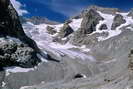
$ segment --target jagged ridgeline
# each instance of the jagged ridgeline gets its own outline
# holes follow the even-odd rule
[[[43,82],[36,85],[35,81],[36,82],[41,81],[39,81],[40,77],[36,77],[36,79],[34,79],[34,86],[24,87],[26,89],[35,89],[33,88],[42,89],[128,89],[132,88],[133,83],[132,67],[132,53],[131,49],[133,48],[133,20],[133,16],[132,11],[126,12],[120,10],[116,8],[107,8],[96,6],[91,6],[84,10],[78,15],[71,18],[63,23],[55,25],[44,23],[37,25],[33,23],[29,22],[23,25],[25,31],[28,36],[35,40],[39,47],[47,52],[52,58],[56,58],[61,62],[57,63],[49,62],[38,67],[39,71],[35,70],[31,72],[25,73],[25,75],[31,74],[31,76],[35,76],[36,72],[41,76]],[[46,70],[45,73],[40,70]],[[43,73],[43,77],[39,72]],[[33,29],[30,32],[29,29]],[[47,76],[48,71],[49,75]],[[47,68],[46,66],[47,63]]]
[[[20,22],[19,17],[16,11],[13,6],[10,2],[10,0],[0,0],[0,67],[11,66],[15,66],[28,67],[32,67],[36,65],[40,62],[40,60],[36,55],[39,51],[39,50],[36,44],[33,40],[26,36],[26,35],[23,30],[22,26]]]
[[[132,89],[133,85],[133,11],[124,12],[116,8],[105,8],[97,6],[91,6],[80,13],[81,14],[71,18],[63,23],[52,22],[47,19],[43,19],[39,17],[33,17],[29,19],[24,20],[25,23],[21,24],[17,13],[13,7],[9,0],[0,0],[0,70],[0,83],[1,89]],[[40,61],[41,63],[37,65]],[[33,66],[38,65],[35,67]]]

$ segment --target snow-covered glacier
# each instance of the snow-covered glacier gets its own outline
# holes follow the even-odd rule
[[[131,12],[121,12],[115,11],[112,13],[106,13],[111,10],[109,8],[95,7],[91,7],[84,13],[77,18],[72,18],[65,22],[56,25],[52,25],[44,23],[38,25],[32,24],[34,23],[28,22],[24,23],[23,26],[25,33],[37,43],[37,45],[46,56],[49,56],[53,59],[48,60],[41,55],[38,54],[38,57],[43,61],[39,65],[34,68],[28,69],[21,69],[23,71],[16,71],[21,70],[17,67],[13,68],[7,68],[7,79],[10,80],[9,85],[11,87],[15,86],[15,89],[19,89],[17,88],[24,89],[133,89],[132,71],[129,65],[133,59],[131,50],[133,49],[133,17],[128,15]],[[23,80],[22,82],[15,80],[13,82],[12,78]],[[92,29],[92,33],[87,33],[88,29]],[[54,59],[59,61],[51,60]],[[88,18],[91,17],[93,18]]]

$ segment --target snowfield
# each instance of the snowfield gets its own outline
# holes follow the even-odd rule
[[[75,87],[87,86],[87,88],[82,88],[85,89],[125,89],[125,87],[129,82],[129,73],[127,68],[129,63],[127,55],[128,55],[127,51],[132,47],[132,34],[130,33],[126,33],[123,35],[120,34],[123,33],[123,32],[121,28],[129,25],[133,24],[133,19],[128,16],[127,17],[128,13],[117,13],[122,15],[126,21],[126,23],[122,24],[115,29],[116,30],[111,30],[111,29],[115,15],[106,14],[99,11],[97,11],[104,19],[105,20],[99,22],[96,27],[96,31],[88,35],[90,36],[94,35],[98,33],[101,34],[105,32],[109,34],[108,35],[104,37],[105,36],[96,36],[97,40],[98,38],[98,43],[93,47],[84,44],[80,46],[73,45],[70,41],[66,41],[68,42],[62,44],[57,41],[53,41],[54,38],[58,36],[60,31],[64,24],[63,23],[56,25],[51,25],[43,23],[39,25],[35,25],[29,22],[23,24],[23,27],[26,34],[35,41],[37,45],[41,50],[43,54],[43,56],[39,54],[36,55],[41,59],[42,63],[47,63],[40,67],[41,70],[38,69],[38,67],[30,68],[10,67],[5,67],[6,72],[6,76],[8,76],[12,73],[26,73],[34,71],[35,75],[39,72],[40,74],[44,73],[45,77],[50,76],[50,79],[55,77],[58,76],[57,78],[63,74],[64,72],[63,78],[65,81],[64,76],[65,76],[66,79],[72,76],[72,80],[68,82],[67,80],[67,83],[63,81],[54,83],[55,87],[59,87],[60,88],[53,88],[54,85],[52,86],[53,89],[63,89],[61,88],[60,87],[68,87],[68,85],[73,88],[73,86]],[[69,25],[74,31],[75,33],[81,26],[81,25],[83,18],[78,18],[80,19],[72,19],[72,22],[69,23]],[[51,57],[60,61],[59,65],[55,63],[47,65],[48,63],[52,63],[48,60],[43,57],[48,57],[49,54]],[[53,27],[56,32],[54,35],[50,34],[47,30],[47,26]],[[74,79],[72,75],[78,74],[79,72],[83,77],[80,79]],[[45,87],[44,80],[40,84],[42,88],[39,89],[50,89]],[[24,86],[19,89],[35,89],[30,86]],[[100,30],[101,25],[104,25],[102,24],[106,24],[108,29],[106,29]],[[65,41],[69,38],[65,37],[60,40]],[[133,31],[133,27],[128,27],[126,28],[131,29],[131,33]],[[39,78],[41,77],[37,76],[38,81],[40,82]],[[45,85],[47,86],[51,87],[51,82],[50,85]],[[130,42],[131,40],[131,45],[127,43]],[[72,32],[71,35],[75,35]],[[114,39],[113,38],[117,37],[118,38]],[[127,87],[126,89],[131,89]],[[68,73],[68,75],[64,75],[66,74]],[[10,38],[13,39],[15,38]],[[126,41],[124,40],[127,39]]]
[[[78,59],[85,60],[96,61],[94,57],[90,55],[84,53],[92,52],[91,51],[91,49],[86,47],[86,45],[82,45],[81,47],[73,45],[68,42],[67,43],[63,45],[59,43],[55,42],[52,41],[54,37],[58,35],[58,33],[63,26],[63,22],[62,24],[54,25],[45,24],[35,25],[30,22],[26,22],[28,23],[23,24],[23,27],[26,34],[31,38],[36,41],[37,44],[39,48],[43,50],[43,51],[47,56],[47,51],[49,51],[58,57],[61,57],[62,55],[66,55],[73,59],[80,58]],[[115,16],[114,15],[106,14],[103,13],[99,11],[97,11],[104,19],[104,20],[99,22],[99,23],[96,27],[96,31],[90,34],[92,34],[106,32],[108,33],[108,36],[106,37],[101,36],[97,37],[98,39],[98,41],[102,41],[107,40],[110,38],[114,37],[120,34],[121,34],[122,31],[120,30],[123,26],[127,26],[128,25],[133,24],[133,22],[132,18],[127,16],[128,13],[118,13],[121,14],[123,16],[126,21],[126,23],[121,25],[122,26],[117,27],[116,30],[111,30],[111,25],[112,27],[113,20]],[[80,28],[82,20],[84,19],[80,18],[78,19],[72,19],[72,22],[70,23],[69,24],[71,28],[75,31],[76,31]],[[14,67],[12,68],[6,68],[7,72],[14,72],[12,73],[21,72],[27,72],[35,69],[31,68],[27,69],[24,68]],[[54,28],[57,32],[56,34],[52,35],[47,33],[47,26],[50,26]],[[102,24],[106,24],[108,28],[108,29],[103,30],[99,30],[99,29]],[[47,60],[42,57],[42,56],[38,54],[37,56],[44,62],[48,62]],[[80,49],[80,51],[75,51],[69,49],[74,49],[72,48],[76,49]],[[62,38],[62,40],[66,40],[68,38]],[[132,29],[131,27],[129,28],[129,27],[127,28]],[[111,60],[114,61],[116,60]],[[111,62],[110,60],[109,62]]]
[[[28,23],[23,25],[25,31],[28,36],[35,40],[38,45],[40,48],[40,49],[44,50],[48,50],[52,53],[59,57],[62,57],[59,55],[67,55],[75,59],[75,57],[78,57],[83,60],[87,59],[87,60],[89,59],[91,61],[95,61],[95,59],[91,56],[87,56],[89,55],[84,54],[84,52],[90,52],[91,50],[92,49],[88,48],[84,45],[81,46],[81,47],[73,45],[68,42],[65,44],[64,45],[56,42],[51,41],[53,40],[53,37],[57,36],[60,31],[60,30],[63,26],[63,22],[62,24],[55,25],[51,25],[45,24],[35,25],[29,22]],[[125,26],[132,24],[133,24],[133,22],[132,18],[127,16],[128,13],[117,13],[122,15],[126,21],[127,22],[123,24],[116,28],[116,30],[111,30],[111,25],[112,27],[114,17],[115,17],[114,15],[106,14],[99,11],[97,11],[104,19],[104,20],[99,22],[99,23],[96,27],[96,31],[92,33],[91,34],[107,32],[108,34],[108,36],[106,37],[101,36],[97,37],[98,41],[102,41],[107,40],[110,38],[120,35],[122,31],[121,30],[122,27]],[[72,19],[72,22],[69,23],[69,26],[75,31],[76,31],[80,28],[82,20],[84,19],[80,18],[78,19]],[[56,34],[52,35],[47,33],[47,26],[50,26],[54,28],[57,32]],[[108,29],[103,30],[99,30],[99,29],[102,24],[106,24]],[[68,49],[72,49],[75,48],[76,50],[76,48],[81,50],[81,52],[70,50]],[[40,54],[39,56],[42,60],[46,62],[46,60],[40,57]],[[68,38],[62,38],[62,40],[66,40]],[[48,52],[44,51],[46,55],[46,53]]]

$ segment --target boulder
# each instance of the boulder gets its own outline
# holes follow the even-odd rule
[[[46,27],[48,33],[52,35],[54,35],[57,31],[53,29],[55,28],[48,26],[47,25],[47,29]]]
[[[106,24],[102,24],[99,29],[101,30],[105,30],[108,29],[108,28]]]
[[[119,26],[122,24],[126,23],[126,22],[123,17],[122,15],[118,14],[117,14],[114,19],[113,22],[111,29],[114,30]]]

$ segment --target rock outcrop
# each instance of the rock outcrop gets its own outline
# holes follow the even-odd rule
[[[96,12],[96,10],[91,9],[86,13],[84,14],[82,23],[81,24],[81,28],[80,28],[83,32],[85,34],[89,34],[93,32],[94,31],[96,31],[96,26],[99,22],[101,20],[105,20],[99,15],[100,14]]]
[[[83,18],[81,25],[81,29],[80,27],[79,30],[77,30],[74,34],[74,36],[70,39],[72,39],[71,42],[73,44],[80,44],[86,42],[84,43],[88,42],[87,43],[92,41],[89,40],[93,40],[93,37],[89,38],[91,37],[87,36],[88,35],[95,31],[96,31],[96,27],[99,22],[100,21],[105,19],[99,15],[100,14],[96,12],[98,11],[92,9],[91,8],[88,12],[84,13]]]
[[[133,8],[132,8],[129,13],[128,16],[131,16],[133,19]]]
[[[36,52],[32,48],[25,44],[20,41],[18,40],[20,39],[9,38],[5,38],[7,39],[0,40],[0,45],[1,43],[0,48],[0,64],[1,68],[2,66],[6,67],[11,66],[19,66],[27,68],[31,67],[35,67],[33,66],[36,65],[40,62],[37,57],[36,54]]]
[[[110,14],[114,15],[119,12],[123,12],[119,9],[117,8],[111,8],[103,7],[95,5],[92,5],[90,6],[86,9],[81,12],[80,14],[73,17],[71,18],[75,19],[82,18],[86,12],[87,12],[91,9],[96,10],[94,11],[99,11],[105,14]]]
[[[102,24],[99,29],[100,30],[107,30],[108,28],[106,24]]]
[[[15,11],[11,5],[9,5],[8,10],[1,10],[6,11],[0,15],[1,24],[0,29],[1,30],[0,41],[0,89],[132,89],[133,85],[133,50],[132,52],[133,46],[133,33],[132,26],[133,22],[126,14],[120,13],[120,15],[113,9],[105,8],[97,7],[93,7],[83,14],[83,19],[71,19],[67,22],[65,22],[64,27],[62,24],[58,25],[51,25],[45,24],[35,25],[30,23],[26,23],[24,27],[25,29],[24,31],[21,25],[17,15]],[[40,61],[38,57],[42,59],[42,62],[37,66],[33,68],[28,68],[37,65]],[[42,52],[47,54],[45,58],[40,55]],[[34,41],[27,37],[24,32],[29,35]],[[5,8],[3,3],[0,7]],[[124,24],[126,19],[129,23]],[[121,29],[117,29],[120,25]],[[8,66],[15,66],[13,67],[6,67]],[[52,27],[46,27],[50,25]],[[111,31],[111,25],[113,29]],[[49,35],[55,33],[55,35]],[[117,16],[114,18],[115,14]],[[3,15],[4,19],[1,17]],[[7,13],[10,11],[10,14]],[[77,25],[81,24],[81,26]],[[40,52],[39,47],[41,50]]]
[[[117,13],[117,12],[121,12],[122,11],[117,8],[110,8],[102,7],[94,5],[92,5],[87,8],[88,9],[83,10],[82,14],[83,13],[87,12],[91,9],[98,11],[102,11],[100,12],[107,14],[112,14],[113,15]]]
[[[0,35],[0,39],[2,39],[0,43],[1,44],[0,49],[0,59],[1,67],[4,66],[11,66],[20,65],[22,67],[32,67],[39,63],[40,61],[40,59],[35,55],[40,52],[39,49],[34,41],[28,37],[26,35],[23,30],[22,26],[20,22],[19,17],[16,11],[12,5],[9,0],[1,0],[0,3]],[[19,39],[17,40],[14,40],[14,38],[17,39]],[[19,43],[18,40],[21,41]],[[19,46],[20,45],[22,46]]]
[[[52,35],[54,35],[57,31],[53,29],[55,28],[48,26],[47,25],[47,29],[46,27],[48,33]]]
[[[112,25],[112,28],[110,29],[114,30],[119,26],[122,24],[126,23],[126,22],[122,15],[118,14],[117,14],[114,19],[114,21]]]
[[[59,33],[59,36],[62,38],[66,37],[72,33],[74,32],[72,28],[66,23],[65,25],[64,23],[64,25],[61,29]]]

